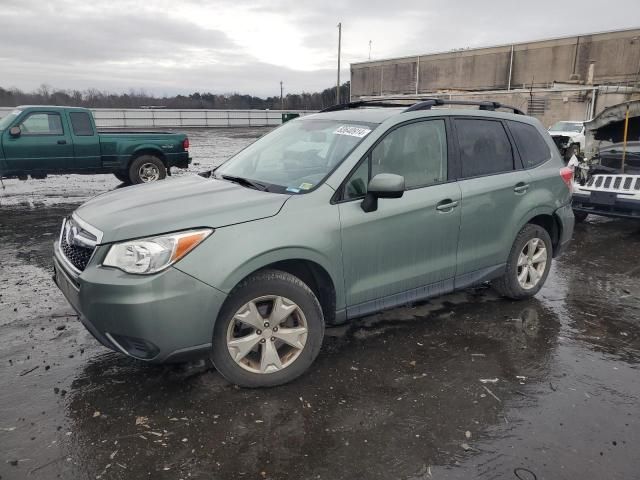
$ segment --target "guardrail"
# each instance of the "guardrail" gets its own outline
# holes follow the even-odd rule
[[[296,113],[302,116],[316,112],[308,110],[229,110],[195,109],[106,109],[100,108],[92,110],[98,128],[102,129],[113,128],[190,128],[223,127],[274,126],[282,124],[282,113]],[[0,107],[0,118],[12,111],[16,107]]]

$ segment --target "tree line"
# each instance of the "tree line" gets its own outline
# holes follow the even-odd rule
[[[336,88],[327,88],[321,92],[293,94],[289,93],[282,99],[278,96],[264,98],[236,93],[228,94],[216,94],[208,92],[196,92],[192,94],[160,97],[148,94],[143,90],[131,90],[126,93],[114,93],[96,89],[78,90],[55,89],[43,84],[36,91],[26,92],[16,88],[5,89],[0,86],[0,106],[11,107],[22,105],[53,105],[76,106],[90,108],[125,108],[158,107],[178,109],[278,109],[303,110],[318,110],[336,104]],[[341,85],[340,92],[341,103],[349,101],[350,81]]]

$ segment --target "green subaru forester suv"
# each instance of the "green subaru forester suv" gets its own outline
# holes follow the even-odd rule
[[[570,239],[574,224],[571,202],[572,172],[565,168],[555,145],[540,123],[516,110],[503,114],[500,103],[478,102],[479,108],[431,108],[453,102],[426,100],[408,107],[362,102],[343,105],[288,122],[250,145],[205,177],[196,175],[159,183],[121,189],[93,198],[64,220],[59,240],[55,244],[55,280],[90,332],[106,347],[148,362],[176,362],[208,355],[222,375],[238,385],[256,387],[283,384],[302,374],[320,352],[325,326],[489,281],[500,294],[516,300],[533,296],[542,288],[553,261]]]

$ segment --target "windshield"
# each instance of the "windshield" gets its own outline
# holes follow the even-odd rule
[[[549,128],[549,131],[558,131],[563,132],[578,133],[582,130],[583,126],[581,123],[571,122],[558,122]]]
[[[215,170],[215,178],[238,177],[264,185],[267,190],[277,192],[302,193],[315,188],[378,124],[329,120],[301,119],[289,122],[258,140]]]
[[[6,129],[14,120],[21,112],[20,110],[14,110],[4,117],[0,119],[0,131]]]

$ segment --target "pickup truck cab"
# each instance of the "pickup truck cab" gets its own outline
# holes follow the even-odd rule
[[[53,106],[20,106],[0,120],[0,177],[43,178],[50,174],[97,174],[112,173],[122,182],[135,184],[151,182],[165,178],[171,167],[187,168],[191,160],[188,153],[189,141],[185,134],[161,132],[99,132],[96,128],[94,119],[90,110],[82,108]]]

